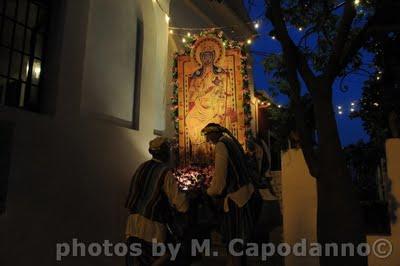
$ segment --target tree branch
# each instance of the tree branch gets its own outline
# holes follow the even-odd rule
[[[289,35],[283,16],[281,7],[280,0],[267,0],[270,4],[268,9],[267,7],[267,16],[270,20],[275,29],[277,34],[276,38],[280,41],[283,51],[287,56],[290,62],[289,68],[294,68],[296,72],[299,70],[305,82],[309,85],[314,83],[315,76],[308,63],[304,55],[298,48],[293,41]]]
[[[349,63],[352,59],[358,52],[365,43],[370,35],[371,33],[371,29],[375,23],[375,21],[374,17],[367,22],[361,30],[351,42],[343,52],[339,59],[337,68],[333,74],[338,75],[341,69],[345,68]]]
[[[341,21],[339,25],[335,41],[333,47],[332,52],[328,61],[325,73],[323,75],[327,77],[329,82],[333,82],[336,76],[337,71],[339,68],[340,57],[342,54],[351,29],[351,26],[356,15],[356,10],[354,6],[354,0],[347,0],[345,4],[344,11]]]
[[[314,151],[313,146],[311,130],[305,123],[305,109],[301,101],[301,87],[297,73],[298,69],[305,75],[308,82],[312,82],[315,77],[307,63],[305,57],[295,45],[289,35],[284,21],[279,0],[271,0],[271,7],[267,12],[267,16],[271,21],[277,32],[277,37],[282,46],[283,52],[283,56],[287,70],[287,77],[290,87],[289,94],[290,98],[294,105],[295,109],[295,120],[300,136],[300,144],[311,175],[318,178],[318,170],[317,157]]]

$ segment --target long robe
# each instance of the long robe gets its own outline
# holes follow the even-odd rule
[[[254,188],[251,182],[250,173],[247,167],[245,157],[243,151],[234,140],[227,136],[223,136],[219,140],[215,148],[215,172],[210,186],[207,192],[210,196],[223,199],[223,211],[221,229],[223,240],[227,245],[232,239],[241,239],[246,242],[251,239],[255,219],[254,216]]]

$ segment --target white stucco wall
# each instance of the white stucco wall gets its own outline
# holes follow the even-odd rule
[[[85,243],[108,240],[115,243],[124,240],[124,232],[126,213],[124,202],[131,176],[138,165],[148,158],[148,142],[153,136],[153,129],[162,129],[164,121],[161,97],[166,83],[165,74],[167,55],[167,27],[165,16],[154,2],[149,0],[132,1],[124,0],[65,0],[64,16],[58,30],[61,37],[59,56],[56,60],[58,69],[52,89],[57,92],[55,114],[39,114],[8,108],[0,114],[0,120],[14,121],[16,125],[12,154],[11,173],[9,179],[9,195],[6,215],[0,217],[0,266],[29,265],[53,266],[57,265],[124,265],[124,258],[84,257],[68,258],[56,264],[56,243],[71,242],[74,237]],[[102,113],[126,119],[131,118],[134,68],[136,16],[142,16],[145,27],[140,126],[140,130],[136,131],[113,122],[96,119],[91,113]],[[168,1],[160,1],[168,10]]]
[[[85,57],[85,74],[83,80],[83,95],[82,108],[84,112],[100,114],[126,121],[132,121],[135,73],[136,23],[138,17],[144,24],[143,64],[141,81],[140,126],[148,135],[155,129],[164,130],[165,124],[163,118],[166,111],[161,107],[165,104],[166,72],[168,25],[164,14],[155,1],[141,1],[121,0],[117,1],[105,0],[91,1]],[[168,1],[160,1],[164,10],[168,10]]]

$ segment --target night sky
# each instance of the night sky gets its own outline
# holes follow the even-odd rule
[[[362,128],[362,121],[359,119],[350,119],[349,117],[351,101],[357,104],[359,99],[361,98],[363,83],[367,77],[359,75],[352,75],[346,78],[345,83],[349,88],[347,92],[342,92],[339,87],[339,82],[337,81],[334,87],[333,96],[334,97],[333,102],[337,111],[337,106],[341,105],[343,109],[343,115],[336,114],[336,118],[343,147],[361,140],[368,141],[368,136]],[[249,11],[250,16],[253,21],[259,21],[259,27],[257,30],[259,36],[254,40],[250,50],[260,52],[267,53],[282,52],[278,41],[274,40],[268,35],[272,27],[266,20],[264,15],[265,11],[264,0],[260,0],[254,1],[255,5],[250,8],[247,5],[247,1],[245,0],[245,4]],[[268,91],[269,86],[268,77],[265,73],[262,63],[263,59],[263,56],[252,53],[253,63],[253,72],[255,84],[255,88],[258,90],[264,90]],[[297,28],[289,28],[289,31],[293,39],[297,39],[303,35]],[[275,97],[274,101],[278,104],[284,104],[288,103],[288,98],[282,95]],[[362,54],[368,62],[372,59],[366,54]]]

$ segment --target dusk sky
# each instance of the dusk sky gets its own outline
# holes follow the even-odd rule
[[[364,131],[362,127],[362,121],[359,119],[349,119],[350,103],[355,101],[356,105],[361,97],[363,83],[366,78],[365,76],[353,75],[346,78],[345,83],[349,88],[347,92],[342,92],[339,87],[339,82],[336,82],[333,93],[335,109],[339,105],[341,105],[343,109],[343,115],[337,115],[338,126],[343,147],[356,142],[361,139],[368,140],[368,136]],[[272,27],[265,19],[265,11],[264,0],[257,0],[250,10],[249,9],[251,18],[254,21],[258,20],[260,25],[257,30],[259,35],[253,42],[251,47],[251,51],[254,51],[267,53],[280,52],[281,50],[279,42],[273,39],[268,35]],[[268,91],[269,86],[268,77],[265,73],[262,63],[263,57],[252,52],[255,87],[258,90],[264,89]],[[295,27],[289,29],[291,36],[296,40],[302,33]],[[274,99],[276,103],[285,104],[289,101],[286,96],[279,96]],[[368,60],[370,60],[367,55],[363,56]],[[246,7],[248,1],[245,0]]]

